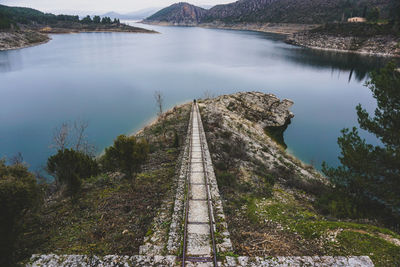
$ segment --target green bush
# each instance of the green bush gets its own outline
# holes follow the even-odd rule
[[[217,171],[216,175],[217,181],[219,186],[224,187],[235,187],[236,183],[237,185],[236,177],[232,174],[228,172],[224,171]]]
[[[146,161],[149,151],[149,146],[146,140],[138,140],[133,136],[129,137],[124,135],[119,135],[112,146],[106,149],[102,161],[103,168],[108,171],[120,171],[126,174],[129,178],[133,178],[133,174],[139,172],[142,164]]]
[[[9,166],[6,165],[4,160],[0,160],[0,245],[0,266],[10,266],[15,264],[15,250],[16,243],[22,231],[24,218],[29,211],[39,206],[41,198],[41,191],[33,174],[29,172],[25,166],[21,164],[17,164]]]
[[[93,158],[82,152],[71,149],[64,149],[62,150],[58,150],[57,154],[50,157],[47,162],[47,168],[50,174],[56,178],[56,182],[60,185],[66,185],[69,195],[75,195],[80,188],[81,183],[82,179],[97,175],[99,172],[99,168],[97,162]]]

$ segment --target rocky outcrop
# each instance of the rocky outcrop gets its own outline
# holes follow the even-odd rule
[[[316,32],[309,32],[304,32],[296,33],[289,37],[285,42],[292,44],[315,49],[332,50],[332,51],[349,52],[376,55],[400,57],[400,38],[393,35],[379,35],[366,37],[354,36],[346,36],[334,35]]]
[[[212,153],[214,157],[212,162],[217,162],[230,157],[223,150],[217,147],[223,147],[225,142],[229,141],[236,144],[235,149],[240,151],[235,151],[236,154],[242,154],[243,158],[247,158],[262,162],[271,169],[281,165],[284,168],[290,167],[299,177],[303,177],[304,181],[309,179],[313,180],[317,179],[326,182],[326,179],[313,169],[308,167],[297,159],[285,152],[285,146],[283,138],[283,133],[290,121],[295,115],[288,109],[293,105],[293,101],[286,99],[281,100],[272,94],[266,94],[259,92],[242,92],[234,94],[228,95],[223,95],[216,98],[205,100],[199,103],[205,123],[213,126],[207,130],[207,138],[214,150],[222,153]],[[243,160],[240,160],[242,167],[249,164]]]
[[[251,92],[247,93],[239,93],[220,97],[215,100],[215,102],[219,102],[218,108],[226,114],[231,113],[237,116],[244,116],[244,118],[256,123],[262,128],[269,127],[277,127],[286,125],[294,115],[289,109],[293,104],[293,101],[286,99],[282,100],[282,101],[272,94],[266,94],[258,92]]]
[[[22,48],[36,45],[48,42],[51,39],[45,34],[40,33],[33,31],[0,31],[0,50],[6,50]]]

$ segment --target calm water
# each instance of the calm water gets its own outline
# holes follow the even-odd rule
[[[63,122],[81,119],[89,121],[88,137],[100,151],[110,144],[117,135],[137,130],[154,117],[156,111],[153,94],[157,89],[163,92],[167,107],[203,96],[206,90],[216,95],[244,91],[255,90],[275,94],[279,97],[292,99],[295,103],[292,110],[296,116],[285,133],[285,138],[289,151],[306,162],[314,162],[318,167],[323,159],[333,165],[337,164],[338,148],[336,142],[342,128],[356,125],[355,106],[360,102],[371,111],[376,104],[369,90],[363,86],[367,72],[384,63],[383,59],[308,50],[285,44],[280,36],[253,32],[177,27],[152,27],[163,34],[88,33],[52,36],[53,40],[47,44],[20,50],[0,52],[0,157],[9,157],[20,151],[33,170],[45,164],[47,158],[53,151],[49,147],[54,128]]]

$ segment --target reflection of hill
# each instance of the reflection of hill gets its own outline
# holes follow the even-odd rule
[[[381,67],[392,59],[388,57],[382,57],[363,55],[352,53],[348,53],[302,48],[296,48],[294,53],[293,46],[289,48],[281,48],[284,49],[289,49],[293,51],[284,54],[283,56],[287,59],[297,64],[304,65],[314,68],[329,68],[333,71],[336,70],[349,72],[349,81],[354,77],[357,81],[361,81],[365,79],[370,71],[377,69]]]

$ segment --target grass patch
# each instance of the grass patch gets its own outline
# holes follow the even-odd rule
[[[400,266],[400,247],[392,244],[380,238],[367,234],[360,233],[351,231],[343,231],[337,238],[339,242],[339,247],[332,252],[337,255],[344,255],[369,256],[373,262],[377,267],[382,266]]]

